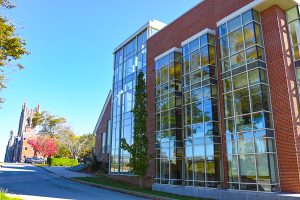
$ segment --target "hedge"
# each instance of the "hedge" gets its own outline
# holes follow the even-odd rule
[[[22,200],[20,198],[14,197],[10,197],[5,194],[5,193],[0,191],[0,200]]]
[[[64,158],[51,158],[47,160],[47,162],[49,165],[50,166],[74,166],[78,165],[78,160],[74,159]]]

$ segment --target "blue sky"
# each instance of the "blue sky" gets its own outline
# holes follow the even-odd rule
[[[155,0],[147,1],[133,0],[121,1],[87,0],[83,1],[73,0],[33,0],[27,1],[15,0],[17,7],[5,14],[17,24],[19,35],[26,39],[28,49],[32,54],[24,57],[20,62],[27,68],[22,71],[9,74],[6,90],[0,94],[6,101],[0,110],[0,161],[4,159],[5,150],[10,130],[17,130],[22,104],[26,100],[28,106],[33,107],[39,102],[41,109],[62,117],[66,118],[77,134],[92,132],[112,83],[112,74],[113,52],[114,48],[149,20],[156,19],[166,23],[171,22],[199,2],[199,0],[185,0],[181,1],[167,0]]]

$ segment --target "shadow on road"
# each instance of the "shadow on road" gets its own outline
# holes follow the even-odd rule
[[[0,189],[2,188],[11,194],[15,194],[26,200],[45,199],[65,199],[92,200],[96,199],[123,200],[127,200],[141,199],[135,197],[111,191],[97,188],[77,183],[63,179],[56,175],[48,172],[41,168],[32,165],[12,164],[4,164],[0,169]]]

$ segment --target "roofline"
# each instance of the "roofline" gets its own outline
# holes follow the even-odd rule
[[[275,0],[271,1],[267,0],[253,0],[252,2],[239,9],[234,12],[223,18],[217,22],[217,26],[219,26],[232,19],[253,8],[258,7],[262,5],[267,2],[272,3],[279,3],[284,0],[281,0],[276,2]],[[294,5],[300,4],[300,0],[285,0],[284,3],[287,6],[292,5],[296,6]]]
[[[97,129],[99,128],[100,122],[101,122],[105,111],[109,103],[109,100],[112,96],[112,91],[111,88],[107,97],[104,105],[102,109],[101,113],[99,117],[96,125],[93,132],[95,136],[97,133]]]
[[[168,27],[168,26],[172,24],[177,20],[183,16],[187,13],[194,9],[194,8],[198,6],[206,0],[200,0],[200,2],[199,2],[188,10],[186,11],[182,14],[170,22],[165,26],[158,31],[159,32],[163,30]],[[293,1],[299,5],[300,5],[300,0],[290,0],[288,1]],[[254,2],[257,1],[266,1],[264,0],[253,0]],[[219,23],[221,21],[220,19]]]
[[[183,16],[187,13],[189,12],[202,3],[204,3],[202,2],[206,0],[200,0],[197,4],[192,7],[179,16],[175,18],[175,19],[170,22],[165,26],[158,31],[159,33],[161,31],[170,25]]]
[[[202,36],[203,35],[207,34],[208,33],[214,35],[217,33],[213,30],[208,28],[204,28],[206,29],[202,30],[194,35],[188,38],[182,42],[181,41],[181,45],[182,47],[187,44]]]
[[[131,35],[124,41],[120,44],[114,49],[114,54],[117,51],[131,40],[137,35],[139,34],[149,27],[151,27],[159,30],[166,26],[166,24],[160,21],[154,19],[149,21],[141,27]]]
[[[168,55],[173,52],[177,52],[181,53],[181,49],[174,47],[164,52],[156,57],[155,56],[155,60],[154,58],[155,62],[164,57]]]

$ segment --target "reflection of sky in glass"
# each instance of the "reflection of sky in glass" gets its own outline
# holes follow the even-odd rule
[[[185,155],[188,159],[189,158],[193,157],[193,153],[192,146],[186,146],[185,149]]]
[[[205,146],[204,145],[200,145],[198,146],[194,146],[194,157],[204,157],[205,155]]]
[[[194,124],[192,125],[193,137],[194,138],[204,137],[204,124],[202,123],[198,123],[200,124]]]
[[[205,147],[206,152],[206,156],[209,156],[214,155],[214,144],[212,143],[210,144],[206,144]]]

